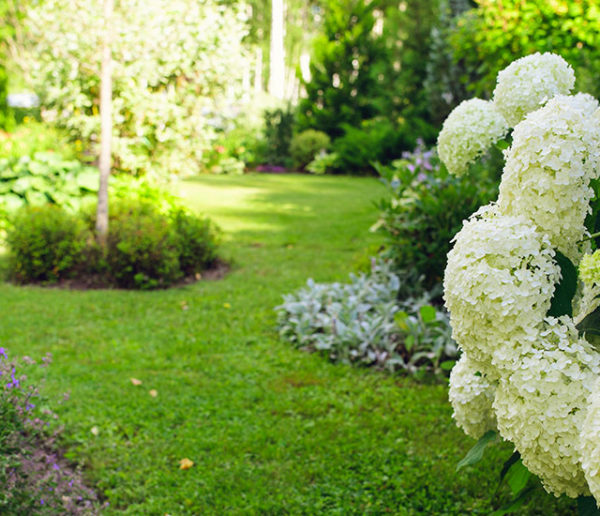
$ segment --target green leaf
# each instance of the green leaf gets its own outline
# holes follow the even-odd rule
[[[579,496],[577,500],[578,510],[578,516],[596,516],[600,515],[600,511],[595,500],[593,496]]]
[[[457,464],[456,471],[458,471],[464,467],[475,464],[481,460],[483,456],[486,447],[497,440],[497,432],[494,430],[488,430],[469,451],[463,459]]]
[[[531,493],[539,488],[539,485],[534,485],[524,490],[513,500],[506,505],[499,509],[493,512],[490,516],[502,516],[514,512],[523,505],[523,503],[527,500]]]
[[[563,315],[567,315],[572,317],[573,312],[572,307],[572,301],[576,291],[577,285],[577,270],[571,261],[564,255],[557,250],[555,259],[561,270],[561,279],[555,286],[555,291],[551,302],[551,306],[547,314],[548,316],[559,317]]]
[[[581,335],[588,333],[594,335],[600,335],[600,306],[593,311],[584,317],[576,326],[579,331]]]
[[[531,476],[531,474],[527,468],[523,464],[519,458],[509,469],[506,475],[507,482],[511,489],[513,496],[517,496],[526,486]]]
[[[406,338],[404,343],[405,347],[406,350],[409,351],[411,350],[414,344],[414,336],[412,335],[408,335]]]
[[[520,460],[521,457],[519,452],[515,451],[504,464],[500,474],[500,481],[502,481],[509,470],[513,464]]]
[[[443,370],[448,371],[452,370],[452,369],[456,363],[456,361],[454,360],[447,360],[443,362],[441,362],[440,367]]]
[[[429,305],[424,305],[420,307],[419,312],[423,322],[426,323],[432,322],[436,320],[436,314],[437,314],[436,310],[433,306]]]

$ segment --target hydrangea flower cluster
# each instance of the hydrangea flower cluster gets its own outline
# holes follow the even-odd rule
[[[509,128],[508,124],[492,102],[479,99],[472,99],[463,102],[448,116],[438,137],[438,154],[450,173],[457,175],[463,175],[468,169],[468,165],[474,161],[492,145],[505,136]]]
[[[536,53],[516,60],[498,74],[496,87],[493,93],[493,102],[512,128],[519,123],[527,114],[539,108],[548,100],[559,94],[568,94],[575,85],[575,75],[571,66],[560,56],[550,53]]]
[[[600,379],[600,354],[574,324],[597,306],[600,289],[600,251],[589,256],[590,246],[585,222],[594,193],[590,183],[600,175],[600,111],[598,102],[587,94],[567,95],[574,83],[573,71],[561,57],[550,54],[537,54],[517,60],[499,74],[493,103],[513,128],[513,143],[505,153],[506,161],[497,202],[481,209],[465,222],[448,257],[444,283],[446,305],[450,312],[453,337],[464,352],[450,377],[450,397],[456,422],[469,435],[477,439],[490,429],[497,429],[501,436],[514,444],[525,466],[540,479],[548,492],[573,497],[592,494],[600,501]],[[586,285],[577,289],[573,315],[549,316],[552,300],[563,274],[558,262],[559,251],[582,269],[580,277]],[[465,155],[459,135],[455,147],[445,141],[448,170],[463,170],[471,159]],[[452,123],[454,134],[460,135],[460,105]]]

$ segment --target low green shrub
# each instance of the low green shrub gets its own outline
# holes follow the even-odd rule
[[[286,108],[278,108],[264,111],[264,134],[266,145],[264,159],[266,163],[270,165],[291,166],[292,162],[290,156],[290,146],[293,132],[294,118],[294,114],[289,106]]]
[[[412,288],[413,283],[404,284],[403,278],[392,270],[391,263],[381,262],[374,263],[370,274],[351,275],[351,283],[318,284],[309,279],[306,287],[293,294],[284,296],[284,303],[277,308],[279,332],[282,337],[302,349],[324,353],[333,361],[356,363],[415,374],[429,372],[440,373],[442,369],[450,370],[458,353],[457,346],[451,338],[451,330],[447,313],[431,305],[431,296],[418,288]]]
[[[109,222],[109,233],[104,257],[108,273],[119,287],[126,288],[151,289],[172,284],[183,276],[179,263],[178,248],[178,239],[171,221],[148,203],[121,201],[112,204]]]
[[[329,137],[326,133],[312,129],[308,129],[293,136],[290,145],[290,153],[296,167],[303,169],[307,165],[314,160],[317,155],[322,152],[326,152],[329,148],[331,143]]]
[[[332,150],[337,156],[334,168],[338,173],[359,174],[369,174],[374,173],[374,162],[388,163],[395,159],[400,157],[402,152],[414,148],[417,142],[417,134],[431,136],[431,128],[423,121],[405,122],[398,125],[384,118],[377,118],[363,121],[359,127],[343,124],[344,135],[333,141]]]
[[[179,267],[185,276],[195,275],[213,264],[217,258],[218,234],[208,219],[204,219],[180,207],[173,210],[170,215],[176,236],[179,261]]]
[[[20,283],[39,282],[52,282],[72,276],[82,265],[85,260],[85,250],[91,238],[91,234],[83,222],[76,216],[55,205],[25,206],[17,212],[8,227],[6,239],[9,250],[9,269],[14,280]]]
[[[421,143],[413,153],[404,153],[402,159],[393,161],[390,166],[376,165],[377,170],[391,195],[379,202],[380,218],[373,228],[383,232],[386,238],[384,256],[392,260],[397,270],[410,270],[418,277],[422,277],[425,288],[430,289],[441,283],[446,264],[446,256],[451,247],[451,240],[462,226],[462,222],[479,208],[497,197],[498,177],[496,170],[497,165],[492,159],[477,166],[477,171],[459,178],[449,174],[432,151],[427,151]]]
[[[123,288],[148,289],[166,287],[185,277],[195,275],[213,265],[217,259],[218,231],[209,221],[190,212],[180,205],[175,197],[141,181],[120,179],[115,185],[113,198],[110,204],[109,231],[106,248],[101,249],[92,237],[95,226],[95,204],[90,204],[75,215],[55,205],[22,208],[10,221],[6,238],[10,253],[9,272],[18,283],[41,282],[54,282],[73,277],[104,286],[117,286]]]
[[[78,159],[83,149],[81,141],[71,142],[66,132],[46,123],[30,120],[28,117],[22,124],[17,126],[9,132],[0,131],[0,158],[17,159],[26,156],[32,156],[38,152],[55,152],[63,157],[64,160],[71,160]]]

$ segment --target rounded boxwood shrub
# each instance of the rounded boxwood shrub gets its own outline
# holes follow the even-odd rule
[[[171,211],[169,215],[173,225],[176,235],[178,248],[179,264],[180,268],[185,276],[193,275],[213,265],[217,258],[217,251],[218,241],[216,231],[208,219],[202,218],[180,207]]]
[[[9,269],[14,280],[20,283],[39,282],[54,282],[74,275],[85,261],[85,250],[92,236],[81,219],[55,205],[44,205],[42,206],[25,206],[16,212],[8,227],[6,239],[10,251],[9,258]]]
[[[13,220],[7,239],[11,254],[10,270],[15,280],[21,283],[40,281],[56,281],[72,277],[89,286],[114,286],[138,289],[164,288],[186,277],[194,276],[213,265],[217,259],[217,230],[209,221],[194,214],[178,204],[174,198],[161,197],[162,202],[156,202],[155,196],[145,200],[133,194],[132,198],[118,197],[110,204],[109,231],[106,248],[101,248],[92,237],[95,224],[95,207],[91,205],[77,215],[73,215],[54,205],[24,208]]]
[[[294,161],[296,167],[303,168],[309,163],[322,151],[327,151],[330,146],[330,138],[325,132],[309,129],[293,136],[290,145],[290,153]]]
[[[162,214],[149,203],[121,201],[112,205],[109,223],[109,232],[105,254],[105,260],[108,272],[118,286],[125,288],[151,289],[172,284],[183,276],[179,263],[179,241],[172,220]]]

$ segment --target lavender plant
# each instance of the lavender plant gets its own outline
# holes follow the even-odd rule
[[[64,459],[59,452],[57,444],[57,431],[53,431],[51,421],[57,419],[57,415],[48,408],[38,389],[27,381],[26,369],[36,366],[35,361],[25,356],[21,361],[10,360],[5,349],[0,346],[0,487],[0,514],[23,514],[34,515],[41,514],[92,515],[100,513],[100,504],[95,493],[85,485],[80,471]],[[51,357],[47,354],[38,366],[44,368],[50,363]]]

